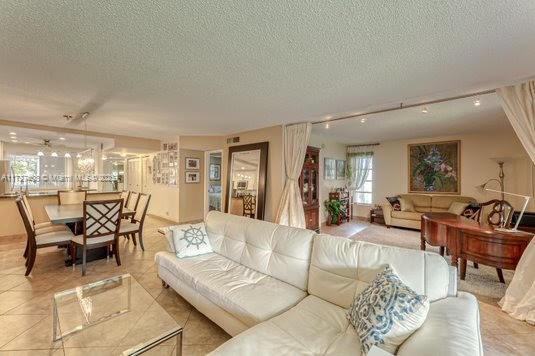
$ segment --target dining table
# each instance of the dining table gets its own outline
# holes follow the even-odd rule
[[[83,220],[83,204],[65,204],[61,205],[57,204],[50,204],[44,206],[46,212],[50,221],[54,224],[60,224],[73,223],[78,222]],[[126,218],[131,217],[135,214],[135,211],[127,208],[123,207],[122,216]]]

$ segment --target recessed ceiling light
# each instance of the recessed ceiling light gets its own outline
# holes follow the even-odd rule
[[[329,129],[330,127],[329,123],[327,122],[325,125],[325,129]]]
[[[53,157],[58,157],[58,154],[56,152],[52,152],[51,155]]]
[[[364,123],[368,120],[364,117],[360,119],[361,124],[362,123]]]
[[[13,144],[14,143],[17,143],[19,141],[15,139],[12,139]]]
[[[14,132],[10,132],[9,135],[15,136],[17,134]]]
[[[31,142],[26,141],[23,143],[28,144]]]
[[[479,99],[475,99],[477,100],[474,100],[474,106],[480,106],[481,104],[480,100]]]
[[[63,137],[59,137],[59,140],[63,140],[62,141],[66,139]]]
[[[42,151],[38,151],[37,155],[40,156],[44,156],[44,153]]]
[[[428,110],[427,107],[425,107],[422,109],[422,113],[426,114],[427,112],[428,114]]]
[[[64,155],[65,158],[71,158],[71,157],[70,153],[66,152]]]

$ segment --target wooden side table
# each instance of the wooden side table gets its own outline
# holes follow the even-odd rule
[[[370,210],[370,223],[375,223],[385,225],[385,223],[383,211],[382,207],[375,207]]]

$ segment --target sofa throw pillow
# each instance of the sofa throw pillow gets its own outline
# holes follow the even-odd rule
[[[456,215],[461,215],[469,205],[469,203],[457,202],[453,201],[455,202],[452,202],[448,210],[448,212],[452,213]]]
[[[400,207],[401,211],[414,212],[414,204],[412,201],[412,200],[405,198],[399,198],[400,203]]]
[[[163,233],[164,231],[164,235],[166,239],[167,245],[167,250],[172,253],[176,253],[176,251],[174,247],[173,237],[173,233],[170,227],[166,227],[164,228],[160,228]]]
[[[399,199],[399,196],[394,196],[392,197],[386,197],[386,198],[391,205],[394,211],[401,211],[401,207]]]
[[[171,227],[172,237],[175,252],[178,258],[190,257],[213,252],[206,231],[204,223],[199,223],[195,224],[185,224]]]
[[[419,295],[403,283],[391,267],[387,265],[384,271],[380,272],[365,290],[357,296],[347,311],[347,318],[356,330],[360,340],[362,354],[366,355],[372,346],[376,346],[394,355],[399,346],[425,322],[429,309],[429,302],[427,296]]]

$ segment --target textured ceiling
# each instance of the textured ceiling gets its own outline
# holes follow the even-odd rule
[[[0,118],[60,126],[66,125],[60,116],[65,113],[75,114],[86,109],[92,112],[87,124],[90,130],[159,138],[179,134],[223,134],[284,123],[318,119],[333,114],[350,112],[416,98],[428,98],[487,88],[532,76],[535,72],[535,0],[383,1],[308,1],[304,0],[164,1],[35,1],[5,0],[0,3]]]
[[[324,124],[313,125],[313,133],[323,135],[342,143],[352,144],[380,142],[394,140],[418,138],[428,138],[442,136],[501,130],[511,131],[512,129],[502,109],[496,94],[489,94],[475,98],[467,98],[430,105],[425,107],[427,113],[422,113],[423,107],[418,107],[365,116],[365,122],[361,122],[362,117],[354,118],[330,123],[327,129]],[[474,105],[476,98],[480,103],[479,107]]]

